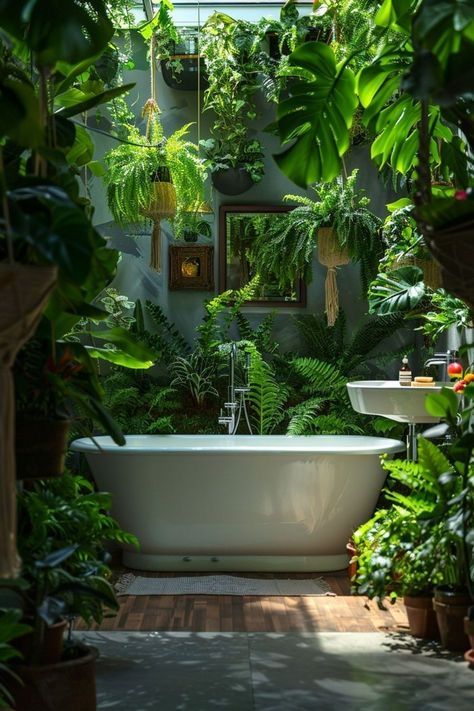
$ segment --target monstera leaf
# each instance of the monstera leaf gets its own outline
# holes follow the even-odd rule
[[[369,287],[369,310],[370,314],[385,315],[395,313],[411,311],[418,305],[425,295],[425,288],[422,271],[417,267],[402,267],[387,274],[383,273],[379,274]]]
[[[113,26],[107,15],[107,8],[104,0],[0,0],[0,13],[3,29],[18,40],[25,42],[27,47],[35,53],[36,63],[40,66],[53,66],[59,61],[74,63],[81,62],[89,57],[97,55],[105,49],[114,32]]]
[[[320,42],[307,42],[295,50],[289,57],[290,65],[298,76],[289,85],[289,98],[282,100],[278,106],[277,127],[282,144],[294,141],[286,151],[274,157],[280,169],[300,187],[307,187],[309,183],[330,181],[341,173],[341,156],[348,150],[350,143],[349,133],[355,109],[358,103],[355,91],[355,80],[353,72],[342,63],[338,65],[332,48]]]

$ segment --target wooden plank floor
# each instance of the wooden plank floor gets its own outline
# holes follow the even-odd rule
[[[89,629],[113,630],[172,631],[275,632],[366,632],[396,630],[402,631],[408,627],[403,604],[387,605],[385,610],[379,609],[376,603],[370,602],[365,598],[350,595],[350,585],[346,571],[332,574],[269,575],[258,574],[248,577],[275,577],[294,578],[323,577],[337,596],[312,597],[306,596],[279,597],[182,595],[178,596],[120,596],[120,609],[116,616],[105,619],[100,626],[94,625]],[[88,629],[83,622],[78,622],[75,629]],[[148,575],[136,570],[137,575]],[[173,576],[167,572],[164,576]]]

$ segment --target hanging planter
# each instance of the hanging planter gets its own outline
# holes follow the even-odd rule
[[[178,33],[180,40],[176,41],[170,40],[167,45],[167,50],[165,56],[161,52],[160,66],[164,82],[172,89],[182,91],[198,91],[204,91],[208,86],[204,60],[199,51],[199,33],[195,31],[187,32],[183,31]]]
[[[327,267],[327,274],[325,284],[325,308],[328,326],[333,327],[336,321],[339,311],[339,296],[336,278],[336,271],[337,267],[348,264],[350,260],[348,252],[346,248],[341,248],[335,232],[332,227],[327,227],[318,229],[318,258],[320,263]]]
[[[227,195],[237,195],[246,192],[255,184],[249,171],[243,167],[235,167],[223,168],[212,172],[211,176],[214,187],[220,192]]]
[[[426,286],[434,290],[441,288],[443,284],[441,269],[438,263],[434,259],[428,258],[421,258],[407,255],[396,261],[392,266],[392,268],[399,268],[405,266],[415,266],[422,270],[423,274],[423,280]]]
[[[56,267],[42,267],[3,262],[0,267],[0,467],[2,474],[0,478],[0,577],[15,578],[19,571],[19,560],[16,549],[16,489],[14,420],[15,414],[15,404],[11,369],[19,349],[31,336],[37,327],[45,304],[56,282],[57,274]]]
[[[442,230],[436,230],[425,234],[425,240],[430,251],[440,266],[442,285],[444,289],[466,302],[470,308],[474,308],[474,265],[473,261],[474,253],[473,239],[474,227],[474,219],[467,219],[463,224]]]
[[[177,207],[177,200],[176,191],[171,179],[170,171],[166,168],[161,168],[152,176],[153,182],[153,191],[151,200],[147,209],[142,210],[142,214],[151,220],[153,224],[151,239],[150,267],[156,271],[161,272],[162,265],[161,250],[161,220],[171,218],[176,215]]]

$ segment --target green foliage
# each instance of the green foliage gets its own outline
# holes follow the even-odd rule
[[[306,187],[313,182],[330,181],[341,173],[341,157],[349,148],[353,115],[357,105],[354,74],[344,61],[338,64],[332,49],[319,41],[301,45],[289,58],[290,65],[301,75],[287,86],[290,96],[279,103],[277,117],[278,134],[283,145],[293,140],[293,144],[282,153],[274,157],[280,169],[300,187]]]
[[[20,652],[11,644],[14,640],[31,631],[31,627],[21,622],[21,612],[16,609],[0,609],[0,708],[10,709],[14,702],[12,697],[4,683],[8,678],[18,679],[8,664],[10,661],[21,657]]]
[[[327,184],[320,184],[312,188],[319,199],[296,195],[286,195],[284,200],[298,203],[296,208],[280,216],[278,220],[268,220],[263,229],[257,232],[250,248],[256,268],[264,281],[277,279],[281,287],[293,282],[301,275],[305,281],[311,281],[313,255],[317,242],[317,236],[319,228],[332,226],[341,247],[346,248],[352,260],[360,262],[362,286],[365,292],[368,282],[375,277],[382,253],[380,230],[381,222],[368,208],[370,201],[361,190],[356,188],[357,170],[346,180],[337,179]]]
[[[181,388],[189,392],[194,403],[198,407],[203,407],[209,397],[217,397],[218,393],[213,384],[216,377],[216,373],[215,364],[212,360],[208,360],[198,352],[194,352],[188,357],[177,357],[171,365],[171,371],[174,376],[170,386]]]
[[[116,222],[123,225],[144,222],[148,219],[146,215],[153,196],[153,181],[157,179],[166,182],[172,182],[175,186],[179,213],[194,208],[204,201],[204,181],[206,176],[203,164],[198,155],[198,147],[185,138],[191,124],[184,125],[170,136],[165,138],[159,118],[159,108],[153,100],[149,98],[143,110],[147,120],[146,134],[142,136],[137,128],[130,126],[128,139],[107,153],[105,157],[107,172],[104,177],[107,185],[107,198],[109,207]]]
[[[373,314],[382,315],[413,311],[422,300],[425,294],[425,288],[422,271],[417,267],[408,266],[399,268],[387,274],[379,273],[369,288],[369,312]]]
[[[207,21],[202,29],[200,49],[204,58],[209,84],[204,96],[204,111],[213,110],[214,120],[211,131],[213,138],[202,142],[209,158],[212,171],[234,167],[243,167],[249,171],[253,181],[258,182],[263,176],[264,168],[260,143],[256,140],[249,140],[247,123],[256,118],[257,114],[254,100],[254,95],[258,87],[255,58],[259,47],[260,38],[257,28],[249,22],[235,20],[224,14],[215,12]]]
[[[456,0],[441,4],[431,0],[418,0],[407,3],[385,0],[375,18],[375,23],[384,28],[383,32],[366,31],[366,60],[360,67],[359,58],[364,56],[364,49],[343,54],[343,61],[337,62],[335,51],[321,43],[299,47],[290,58],[290,64],[297,76],[289,85],[290,98],[280,98],[278,113],[278,131],[283,145],[292,139],[294,144],[276,158],[281,169],[297,184],[304,187],[315,180],[330,180],[340,172],[342,155],[349,149],[349,130],[355,114],[363,107],[362,122],[375,137],[371,149],[372,156],[380,168],[387,166],[403,175],[412,174],[416,165],[420,139],[421,101],[425,108],[423,174],[423,182],[429,192],[430,169],[457,184],[465,178],[470,161],[452,126],[463,132],[469,144],[473,143],[471,78],[469,58],[472,54],[474,19],[469,11],[460,10]],[[370,58],[371,47],[377,47],[376,57]],[[359,71],[355,82],[352,70]]]
[[[247,350],[251,355],[249,381],[250,388],[249,399],[251,406],[251,421],[258,435],[271,434],[284,418],[284,407],[287,397],[287,389],[277,381],[272,366],[265,362],[253,344],[247,344]]]
[[[380,359],[384,354],[378,352],[383,341],[392,335],[404,323],[401,316],[372,318],[358,328],[350,339],[346,338],[345,316],[341,311],[333,328],[328,326],[325,319],[314,316],[299,317],[296,321],[310,357],[296,357],[288,363],[295,380],[292,384],[293,392],[292,399],[299,399],[289,410],[290,421],[288,427],[288,434],[362,434],[370,432],[372,425],[371,419],[356,414],[350,404],[346,385],[348,380],[368,377],[370,361]],[[392,359],[397,356],[391,352]]]
[[[441,584],[467,588],[474,600],[474,474],[472,464],[473,436],[469,429],[473,409],[472,400],[474,393],[466,389],[468,405],[458,416],[459,401],[452,390],[445,388],[438,394],[430,394],[427,399],[427,409],[432,415],[446,419],[451,428],[453,439],[443,450],[421,436],[418,440],[419,450],[419,462],[400,460],[384,460],[384,467],[389,473],[387,497],[392,503],[392,509],[378,511],[372,519],[360,527],[354,535],[359,566],[355,584],[356,592],[382,600],[388,593],[393,600],[398,595],[430,592],[434,585]]]
[[[422,314],[423,322],[422,332],[433,342],[436,342],[442,334],[453,328],[461,329],[472,328],[473,320],[472,310],[461,300],[451,295],[444,290],[440,289],[432,294],[430,300],[431,309]]]

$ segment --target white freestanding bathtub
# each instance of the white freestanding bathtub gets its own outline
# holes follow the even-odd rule
[[[91,439],[75,440],[72,450],[85,453],[99,488],[114,495],[112,512],[123,529],[136,535],[141,543],[140,551],[125,549],[123,561],[126,566],[143,570],[326,571],[344,568],[347,564],[346,543],[354,529],[371,516],[385,478],[379,455],[404,451],[404,443],[391,439],[357,436],[303,436],[150,435],[127,437],[125,447],[119,447],[108,437],[95,438],[100,450]]]

